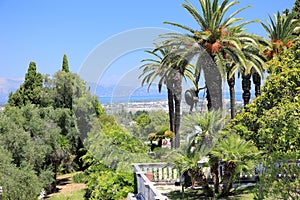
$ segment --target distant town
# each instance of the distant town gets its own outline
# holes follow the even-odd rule
[[[168,113],[168,103],[167,99],[165,99],[153,100],[153,98],[148,98],[152,100],[149,100],[143,98],[143,100],[132,101],[108,102],[101,103],[103,107],[106,111],[109,114],[113,114],[120,111],[123,111],[135,113],[135,112],[144,110],[149,112],[157,110],[163,110]],[[207,111],[207,101],[205,100],[199,100],[198,105],[196,109],[194,107],[194,110],[201,111]],[[181,108],[182,112],[189,112],[190,108],[190,106],[185,102],[183,97],[183,99],[181,104]],[[228,111],[230,107],[229,106],[230,103],[228,99],[224,99],[224,107],[226,111]],[[242,105],[242,101],[236,101],[236,107],[241,109]],[[4,110],[4,105],[8,102],[0,102],[0,111]]]
[[[102,103],[102,105],[106,111],[107,113],[112,114],[121,111],[131,112],[134,113],[142,110],[150,112],[150,111],[161,110],[168,112],[168,101],[166,100],[153,100],[151,101],[142,101],[122,102],[110,102]],[[205,100],[199,100],[198,106],[197,106],[196,110],[199,111],[207,111],[207,101]],[[190,106],[183,100],[181,104],[181,108],[182,112],[189,112],[190,108]],[[228,99],[224,100],[224,107],[226,111],[228,111],[230,103]],[[242,101],[236,101],[236,107],[240,108],[241,106],[242,108]],[[194,110],[195,112],[195,107]]]

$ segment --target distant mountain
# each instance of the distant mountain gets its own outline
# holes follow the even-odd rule
[[[4,78],[0,78],[0,103],[6,103],[8,101],[8,97],[10,93],[11,92],[15,92],[23,82],[25,80],[21,79],[14,79]]]
[[[90,87],[92,93],[99,97],[117,97],[136,96],[134,97],[143,96],[149,96],[149,97],[153,96],[162,95],[166,94],[166,89],[163,88],[161,93],[158,92],[157,85],[155,85],[151,86],[148,91],[148,86],[141,87],[139,86],[124,86],[116,85],[104,86],[98,85],[94,83],[87,83],[87,87]],[[8,101],[8,97],[11,92],[15,92],[20,86],[24,81],[23,79],[0,78],[0,103],[5,103]]]
[[[158,92],[158,87],[154,83],[148,90],[148,86],[141,87],[138,83],[136,86],[114,85],[106,86],[98,85],[94,83],[87,83],[87,87],[90,88],[92,93],[98,97],[103,99],[105,98],[109,98],[109,102],[112,98],[117,99],[131,98],[144,100],[147,98],[152,99],[155,97],[162,97],[167,96],[167,91],[165,87],[163,87],[161,93]],[[8,101],[8,97],[10,92],[15,92],[23,82],[23,79],[18,79],[0,78],[0,103],[5,103]],[[236,91],[236,99],[240,101],[242,96],[241,93],[242,93],[238,88]],[[224,91],[224,98],[229,99],[229,94],[227,89],[225,86]]]

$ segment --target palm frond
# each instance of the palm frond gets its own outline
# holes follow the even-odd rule
[[[201,28],[201,29],[205,30],[207,26],[204,19],[201,16],[197,11],[193,5],[187,1],[186,0],[187,4],[182,4],[183,7],[188,11],[191,16],[192,14],[192,16]],[[194,33],[193,31],[192,33]]]
[[[196,32],[191,28],[180,24],[179,24],[171,22],[163,22],[164,24],[168,24],[174,26],[188,31],[192,33]]]
[[[226,65],[227,60],[224,59],[222,54],[221,52],[217,52],[216,55],[216,63],[220,72],[222,79],[225,80],[226,76],[226,68],[223,66],[227,66]]]
[[[235,16],[244,10],[249,8],[252,6],[246,6],[244,7],[239,9],[234,12],[225,20],[224,21],[222,25],[226,27],[228,27],[228,26],[233,24],[228,22],[231,20],[229,19],[239,19],[234,21],[236,22],[233,23],[243,20],[243,18],[234,18]],[[238,2],[236,1],[234,1],[230,3],[224,10],[224,12],[227,12],[229,8],[236,4],[238,4]]]

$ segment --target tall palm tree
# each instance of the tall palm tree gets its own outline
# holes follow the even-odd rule
[[[144,64],[139,68],[143,70],[139,78],[143,77],[142,81],[142,85],[148,84],[148,88],[150,88],[152,84],[156,81],[157,78],[159,78],[158,85],[159,92],[161,92],[162,86],[164,83],[167,87],[168,105],[169,116],[170,130],[170,131],[174,132],[175,128],[174,123],[175,114],[174,113],[174,96],[171,82],[172,78],[168,76],[168,78],[163,76],[165,73],[165,68],[162,64],[162,62],[167,55],[171,52],[171,48],[170,47],[168,48],[156,48],[152,51],[146,50],[146,52],[150,54],[155,58],[151,58],[142,60],[145,64]]]
[[[259,49],[259,43],[260,39],[258,36],[245,33],[241,30],[240,31],[243,36],[237,38],[241,42],[242,48],[242,52],[244,55],[246,62],[247,63],[243,63],[234,57],[229,57],[227,53],[223,52],[223,58],[225,62],[223,62],[224,67],[226,72],[227,83],[229,87],[230,97],[230,101],[231,119],[235,118],[235,88],[234,90],[235,82],[235,75],[237,71],[239,75],[242,75],[243,80],[243,84],[242,84],[244,92],[243,96],[244,102],[249,103],[250,97],[251,81],[249,80],[250,74],[258,74],[260,78],[263,72],[264,64],[265,66],[265,61],[264,57],[260,54]]]
[[[226,74],[227,79],[227,83],[229,88],[230,100],[230,111],[231,119],[235,118],[235,72],[233,69],[233,67],[236,65],[232,64],[228,64],[230,63],[226,64],[226,68],[227,76]],[[233,71],[234,73],[232,73]]]
[[[219,0],[199,0],[201,8],[200,12],[188,1],[182,5],[192,16],[199,26],[197,29],[193,29],[187,26],[170,22],[164,22],[166,23],[183,29],[189,32],[188,36],[205,49],[206,54],[204,54],[202,50],[199,57],[207,86],[208,100],[208,106],[209,110],[214,109],[222,109],[222,74],[225,74],[224,65],[224,54],[229,59],[239,62],[244,66],[246,66],[246,59],[243,53],[241,40],[253,41],[252,36],[242,31],[244,26],[253,21],[242,22],[243,18],[235,18],[236,15],[248,7],[241,8],[229,15],[227,15],[229,9],[234,5],[238,4],[238,1],[229,2],[229,0],[224,0],[219,4]]]
[[[186,75],[188,78],[190,73],[189,66],[187,61],[183,59],[179,59],[179,55],[174,53],[177,49],[173,46],[166,47],[158,47],[152,51],[146,51],[153,55],[157,59],[146,59],[141,61],[146,63],[140,67],[143,71],[139,78],[143,77],[142,85],[147,84],[150,86],[158,79],[158,88],[160,92],[164,83],[167,87],[168,99],[168,103],[170,122],[170,131],[175,132],[175,138],[172,144],[172,148],[179,148],[180,144],[180,132],[179,134],[181,115],[181,107],[182,85],[182,77]]]

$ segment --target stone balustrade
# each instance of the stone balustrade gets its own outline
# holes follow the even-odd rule
[[[161,194],[159,190],[155,186],[168,185],[175,185],[175,182],[180,182],[180,172],[172,166],[165,163],[135,163],[137,164],[132,164],[134,171],[136,182],[136,189],[135,193],[140,194],[146,199],[160,200],[164,200],[168,199],[166,195]],[[254,174],[247,174],[241,173],[239,183],[246,182],[256,182],[257,174],[253,173]],[[205,175],[212,184],[212,177],[211,172],[209,167],[202,168]],[[219,168],[219,176],[222,177],[224,172],[222,163],[220,163]]]
[[[0,186],[0,200],[2,200],[2,196],[3,190],[2,186]]]
[[[140,163],[136,164],[132,164],[134,170],[136,181],[136,193],[141,194],[142,194],[145,199],[162,200],[168,200],[167,196],[163,195],[156,189],[155,185],[159,182],[174,184],[174,182],[178,180],[179,176],[178,170],[173,168],[172,166],[169,166],[165,163]]]

